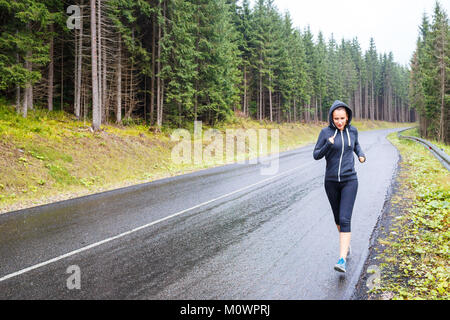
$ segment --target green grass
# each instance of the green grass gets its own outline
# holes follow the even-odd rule
[[[92,133],[88,122],[76,120],[74,116],[60,111],[49,112],[38,108],[28,112],[28,117],[24,118],[15,112],[14,108],[0,99],[0,213],[7,211],[23,208],[145,182],[190,172],[223,164],[227,162],[210,162],[198,164],[177,164],[171,161],[171,152],[177,142],[171,141],[171,134],[175,128],[164,126],[159,133],[150,132],[149,127],[136,121],[128,121],[128,125],[102,125],[102,132]],[[280,152],[299,147],[311,143],[315,143],[319,132],[327,123],[308,124],[296,123],[277,124],[265,121],[261,122],[239,117],[231,121],[218,124],[215,128],[225,136],[226,129],[278,129],[280,134],[279,148]],[[360,131],[406,125],[368,121],[356,121],[353,123]],[[246,153],[237,158],[246,159],[256,157],[258,150],[252,150],[247,146]],[[188,124],[187,129],[193,134],[193,124]],[[203,125],[203,132],[213,128]],[[207,147],[210,142],[204,142],[202,147]],[[270,132],[268,136],[270,145]]]
[[[450,256],[449,245],[450,235],[449,224],[450,202],[450,174],[422,145],[412,141],[399,139],[393,134],[388,138],[400,151],[403,162],[399,177],[400,193],[392,200],[393,206],[400,210],[401,214],[395,217],[395,222],[386,238],[378,240],[387,248],[378,256],[382,259],[381,268],[382,278],[379,287],[370,292],[374,294],[392,293],[394,299],[437,299],[448,300],[450,296],[449,284],[450,280]]]

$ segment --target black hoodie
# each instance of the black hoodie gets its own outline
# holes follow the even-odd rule
[[[329,111],[329,126],[321,130],[318,140],[314,149],[313,156],[315,160],[319,160],[325,156],[326,160],[326,169],[325,180],[328,181],[343,182],[357,179],[356,172],[354,166],[354,157],[353,152],[355,152],[358,157],[366,157],[362,150],[358,141],[358,132],[356,128],[351,126],[352,114],[352,110],[344,103],[336,99]],[[342,131],[341,131],[335,127],[332,117],[333,111],[340,107],[345,107],[348,115],[348,122]],[[335,137],[334,144],[327,140],[333,136]]]

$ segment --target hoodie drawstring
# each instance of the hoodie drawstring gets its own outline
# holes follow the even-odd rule
[[[348,145],[351,146],[350,136],[348,130],[348,128],[346,128],[348,139]]]
[[[336,137],[338,130],[336,128],[335,133],[333,137],[334,139]]]
[[[351,142],[349,132],[347,127],[346,129],[348,140],[348,145],[351,146]],[[333,137],[334,138],[335,138],[338,132],[337,128]]]

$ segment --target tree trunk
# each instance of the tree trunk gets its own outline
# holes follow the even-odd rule
[[[272,97],[271,82],[271,78],[269,75],[269,103],[270,117],[270,121],[273,122],[273,110]]]
[[[318,122],[318,103],[317,99],[318,101],[317,97],[314,97],[315,107],[315,113],[314,117],[316,118],[314,120],[317,124]]]
[[[156,60],[155,62],[156,56],[156,24],[157,22],[156,13],[154,13],[152,38],[152,69],[151,84],[150,105],[150,125],[153,126],[154,122],[154,110],[155,90],[155,76]]]
[[[98,61],[98,100],[100,113],[101,117],[101,121],[100,123],[103,121],[104,117],[104,104],[103,106],[104,101],[102,86],[102,48],[101,43],[102,45],[102,36],[101,31],[102,27],[101,22],[101,0],[98,0],[97,15],[97,31],[98,39],[97,37],[98,53],[98,57],[97,55]]]
[[[33,110],[34,108],[34,103],[33,90],[33,86],[30,82],[28,93],[28,108],[29,110]],[[30,69],[28,70],[32,71],[32,64],[30,61]],[[31,54],[30,52],[30,56],[31,58]]]
[[[119,33],[118,38],[118,44],[119,48],[118,48],[117,69],[117,93],[116,114],[116,122],[121,124],[122,120],[122,79],[121,50],[121,37]]]
[[[195,80],[195,84],[194,105],[194,121],[197,121],[198,113],[198,97],[199,83],[198,76]],[[198,11],[196,15],[197,20],[196,37],[196,52],[199,52],[200,29],[200,14]],[[195,63],[197,66],[197,74],[200,74],[200,66],[198,57],[196,54],[195,59]]]
[[[377,96],[374,97],[375,103],[374,107],[375,114],[375,118],[373,119],[380,120],[379,109],[379,97]]]
[[[247,115],[247,76],[246,65],[244,65],[244,92],[243,107],[243,111],[244,115]]]
[[[74,112],[77,119],[80,119],[81,107],[81,100],[82,66],[82,62],[83,34],[83,1],[81,1],[80,12],[80,25],[78,41],[78,45],[77,50],[78,48],[77,61],[77,75],[76,80],[77,78],[76,88],[75,93],[76,91],[75,104],[75,108]]]
[[[144,123],[147,124],[147,90],[147,77],[148,76],[144,75],[144,98],[143,96],[144,102]]]
[[[445,108],[446,82],[446,72],[447,66],[446,61],[446,54],[445,49],[447,45],[446,40],[448,37],[446,34],[446,30],[448,30],[447,24],[443,24],[441,27],[441,45],[439,57],[440,79],[440,116],[439,133],[438,138],[440,142],[448,142],[449,138],[446,128],[446,112]]]
[[[297,122],[297,116],[296,103],[296,99],[294,96],[294,102],[293,100],[294,108],[294,112],[293,110],[294,116],[294,122]]]
[[[322,121],[323,121],[323,114],[322,99],[322,94],[319,99],[319,120]]]
[[[131,118],[131,115],[133,111],[135,105],[134,100],[134,86],[133,77],[134,63],[131,63],[131,66],[129,72],[129,100],[128,98],[129,103],[129,107],[125,114],[125,119],[127,119]]]
[[[47,102],[48,106],[48,110],[51,111],[53,110],[53,92],[54,70],[54,36],[53,38],[54,27],[53,22],[50,26],[50,44],[49,53],[50,57],[48,81],[48,95],[47,93],[48,100]]]
[[[359,117],[358,119],[362,119],[362,88],[361,79],[359,79],[359,83],[358,100]]]
[[[371,120],[375,120],[375,103],[374,90],[374,86],[372,81],[371,83],[371,87],[370,104],[370,116]]]
[[[25,89],[26,102],[25,106],[27,110],[32,110],[33,108],[33,96],[32,92],[33,90],[31,82],[28,82]],[[26,68],[31,74],[32,70],[32,61],[31,63],[32,55],[32,51],[28,50],[26,54]],[[29,22],[27,25],[28,30],[31,30],[31,25]],[[27,115],[27,111],[22,113],[25,118]]]
[[[78,93],[79,89],[78,84],[78,54],[79,54],[78,50],[79,44],[78,39],[80,38],[80,34],[75,27],[74,34],[74,42],[75,46],[74,53],[74,106],[73,104],[74,113],[75,117],[77,113],[78,97]]]
[[[161,78],[160,74],[161,70],[161,60],[160,62],[161,56],[161,26],[158,22],[158,42],[157,63],[157,93],[156,97],[157,101],[157,126],[160,126],[159,120],[159,116],[161,99]],[[196,109],[195,112],[196,114]]]
[[[281,123],[281,96],[279,92],[278,95],[278,103],[277,118],[278,123]]]
[[[177,120],[178,124],[178,128],[181,128],[181,125],[182,121],[181,123],[182,115],[181,117],[182,111],[181,101],[179,101],[177,102],[178,110],[178,120],[177,118],[178,122]]]
[[[103,66],[102,83],[102,106],[103,114],[106,116],[103,118],[105,122],[107,122],[109,117],[109,104],[107,92],[108,92],[107,87],[107,75],[106,54],[106,49],[105,40],[102,41],[104,45],[102,49],[102,62]]]
[[[258,113],[259,121],[262,121],[262,117],[263,101],[263,96],[262,79],[262,75],[261,68],[260,66],[259,75],[259,108]]]
[[[266,115],[265,114],[266,109],[265,106],[266,102],[265,100],[266,96],[265,98],[265,92],[263,88],[262,91],[262,108],[261,112],[262,112],[261,116],[261,120],[265,119]]]
[[[61,49],[61,76],[60,80],[61,84],[60,93],[60,102],[61,110],[63,110],[64,89],[64,40],[62,40]]]
[[[16,109],[16,113],[19,113],[21,108],[20,97],[21,99],[20,86],[18,85],[16,85],[16,103],[15,107]]]
[[[101,121],[101,115],[99,103],[99,95],[98,72],[98,68],[97,63],[98,59],[97,54],[97,37],[96,14],[96,0],[90,0],[91,14],[91,61],[92,83],[92,127],[94,131],[98,131],[100,129]]]
[[[368,82],[366,79],[364,90],[364,117],[365,119],[369,119],[369,111],[368,88]]]
[[[31,109],[30,106],[32,103],[32,101],[30,101],[31,96],[30,91],[32,90],[30,81],[28,82],[25,87],[24,100],[22,111],[22,115],[25,119],[27,117],[27,113],[28,109]],[[25,66],[27,70],[31,72],[31,63],[30,59],[32,54],[31,51],[27,51],[26,56]]]
[[[307,104],[305,101],[304,106],[304,119],[305,123],[308,123],[307,108]]]
[[[20,113],[21,109],[21,101],[20,103],[21,95],[21,89],[19,85],[16,85],[16,112],[19,113]],[[19,54],[17,52],[16,54],[16,63],[19,64],[20,62]],[[16,35],[18,34],[18,30],[16,30]]]
[[[389,84],[388,93],[388,106],[389,120],[390,122],[394,122],[394,109],[393,100],[391,84]]]
[[[160,98],[159,104],[158,102],[157,123],[158,127],[162,126],[163,113],[164,99],[164,79],[163,79],[160,74],[159,79],[159,83],[160,87],[159,92],[159,100]],[[161,38],[164,33],[165,36],[165,30],[164,26],[166,22],[166,4],[164,0],[162,5],[163,7],[163,24],[159,29],[159,40],[161,43]],[[158,73],[162,72],[161,71],[161,61],[160,63],[161,55],[161,45],[159,45],[158,48]]]
[[[164,101],[164,79],[162,79],[162,81],[161,86],[162,84],[161,91],[161,95],[160,110],[158,122],[158,126],[162,126],[163,117]]]

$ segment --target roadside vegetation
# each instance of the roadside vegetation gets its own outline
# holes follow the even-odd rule
[[[90,123],[76,120],[73,115],[59,111],[48,111],[34,108],[25,119],[16,113],[13,106],[8,106],[5,101],[0,101],[0,213],[113,189],[146,182],[219,165],[222,163],[176,164],[171,161],[171,150],[178,142],[171,141],[170,135],[176,128],[163,127],[161,132],[155,133],[148,129],[152,128],[129,119],[126,125],[103,125],[101,132],[92,133]],[[310,124],[294,123],[278,124],[264,121],[260,122],[243,117],[237,117],[230,122],[222,123],[214,128],[223,133],[228,129],[280,129],[279,151],[284,151],[315,142],[319,132],[325,123]],[[385,122],[364,121],[353,123],[360,130],[366,130],[392,127],[396,124]],[[247,149],[246,158],[256,156],[255,150]],[[193,133],[193,123],[187,130]],[[270,132],[268,138],[268,147],[270,152]],[[204,125],[203,132],[211,128]],[[210,142],[204,142],[205,147]],[[408,124],[397,124],[404,126]]]
[[[394,221],[385,235],[377,240],[377,247],[382,248],[377,257],[380,263],[381,271],[381,280],[376,287],[368,292],[372,297],[386,299],[422,299],[433,300],[437,299],[448,300],[450,296],[449,282],[450,278],[450,258],[449,243],[450,235],[449,224],[450,202],[450,174],[428,150],[416,142],[398,138],[395,134],[391,134],[388,138],[398,149],[402,157],[401,168],[398,175],[399,189],[391,200],[392,208],[388,213]],[[413,135],[415,132],[405,132],[404,135]]]
[[[450,153],[450,145],[438,141],[432,138],[427,138],[428,141],[432,143],[437,147],[439,148],[447,154],[449,155]],[[402,134],[402,135],[407,136],[412,136],[416,137],[421,138],[421,136],[418,128],[417,127],[404,131]]]

